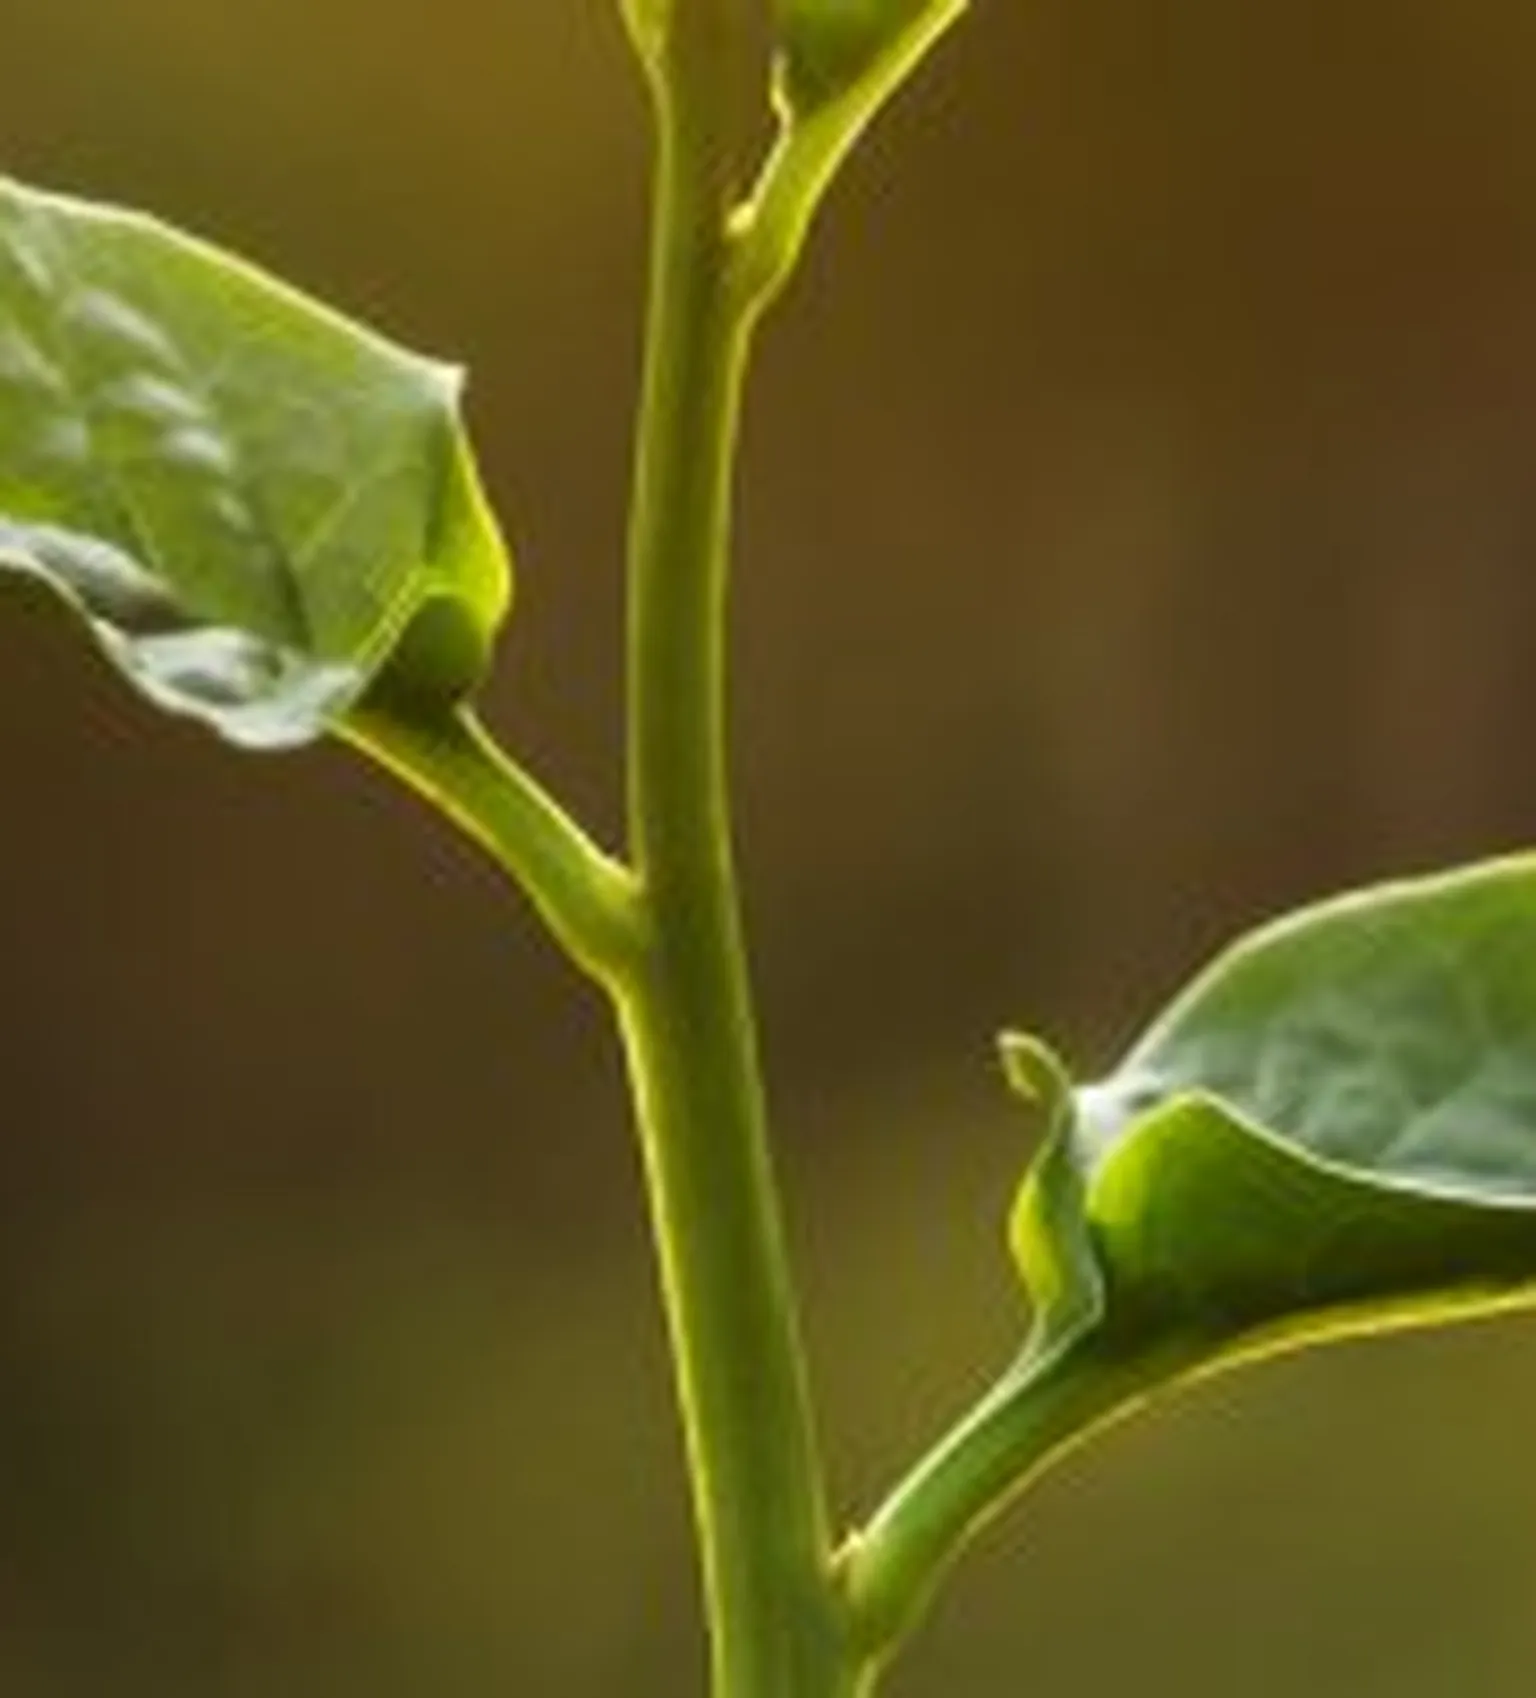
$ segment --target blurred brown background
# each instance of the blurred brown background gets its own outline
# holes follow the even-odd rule
[[[792,1212],[840,1502],[863,1504],[1011,1350],[1021,1321],[1000,1224],[1029,1136],[992,1077],[991,1033],[1030,1021],[1096,1067],[1203,953],[1240,924],[1327,887],[1531,841],[1536,811],[1536,24],[1515,0],[1327,0],[1264,8],[1198,0],[986,0],[850,172],[766,346],[746,444],[738,615],[743,848]],[[17,603],[0,622],[0,1687],[23,1698],[461,1698],[698,1693],[701,1658],[667,1382],[615,1059],[597,1007],[468,853],[339,751],[253,762],[133,705],[50,614]],[[521,597],[490,704],[494,720],[604,831],[617,822],[621,532],[644,220],[644,119],[607,0],[278,0],[241,8],[168,0],[17,0],[7,9],[0,168],[43,183],[158,207],[434,351],[467,358],[487,472],[520,551]],[[889,1685],[892,1698],[1141,1693],[1197,1698],[1524,1698],[1536,1659],[1536,1325],[1508,1323],[1277,1365],[1202,1390],[1119,1433],[983,1544]]]

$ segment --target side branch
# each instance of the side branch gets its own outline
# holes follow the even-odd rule
[[[341,731],[346,739],[440,809],[522,887],[562,949],[596,981],[614,991],[624,983],[638,951],[644,924],[634,878],[626,867],[603,852],[537,782],[503,751],[467,709],[446,712],[428,721],[384,705],[372,704],[354,709]]]

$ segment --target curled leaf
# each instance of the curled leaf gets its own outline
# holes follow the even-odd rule
[[[1194,1368],[1283,1344],[1536,1302],[1536,857],[1521,856],[1429,879],[1395,883],[1321,905],[1263,929],[1222,955],[1151,1027],[1107,1080],[1078,1090],[1051,1146],[1023,1188],[1014,1221],[1014,1247],[1029,1282],[1046,1293],[1042,1326],[1058,1334],[1095,1334],[1118,1355]]]

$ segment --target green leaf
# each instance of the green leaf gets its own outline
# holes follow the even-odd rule
[[[406,352],[245,264],[144,216],[39,193],[0,179],[0,567],[42,581],[74,607],[109,658],[157,705],[205,721],[235,743],[268,749],[306,742],[336,723],[382,674],[395,698],[456,701],[478,683],[510,595],[509,564],[480,488],[459,416],[459,371]]]
[[[1422,1323],[1536,1301],[1536,857],[1521,856],[1434,878],[1392,884],[1318,906],[1259,931],[1224,954],[1157,1020],[1107,1080],[1059,1097],[1055,1134],[1021,1192],[1012,1227],[1016,1256],[1037,1298],[1041,1344],[1058,1350],[1090,1338],[1096,1356],[1144,1362],[1152,1379],[1335,1334]],[[1041,1079],[1043,1046],[1012,1039],[1007,1049],[1016,1083]]]
[[[1008,1081],[1046,1123],[1046,1141],[1018,1196],[1011,1225],[1014,1255],[1034,1302],[1035,1328],[1019,1359],[893,1491],[846,1549],[844,1583],[861,1632],[871,1645],[894,1645],[971,1534],[1057,1457],[1169,1384],[1263,1353],[1341,1336],[1536,1305],[1536,855],[1528,854],[1432,878],[1401,882],[1322,904],[1260,930],[1223,954],[1156,1021],[1107,1080],[1077,1089],[1053,1051],[1030,1036],[1002,1040]]]
[[[1057,1457],[1167,1385],[1255,1355],[1337,1336],[1453,1319],[1536,1302],[1536,854],[1392,885],[1323,904],[1260,930],[1225,953],[1156,1021],[1107,1080],[1075,1090],[1060,1060],[1036,1038],[1005,1037],[1002,1052],[1009,1081],[1046,1121],[1046,1142],[1020,1192],[1011,1226],[1015,1259],[1034,1300],[1035,1329],[1018,1361],[898,1486],[849,1547],[845,1579],[852,1606],[871,1644],[894,1644],[970,1534]]]

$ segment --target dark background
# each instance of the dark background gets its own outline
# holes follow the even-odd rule
[[[985,0],[849,172],[765,348],[745,445],[737,637],[742,847],[793,1226],[840,1505],[863,1505],[1011,1351],[1022,1321],[1000,1227],[1030,1136],[993,1077],[992,1032],[1030,1022],[1093,1069],[1222,937],[1322,889],[1522,844],[1536,824],[1536,22],[1516,0],[1311,0],[1274,8],[1205,0]],[[339,749],[258,762],[141,709],[48,611],[16,602],[0,621],[0,1681],[20,1698],[401,1698],[699,1692],[701,1655],[666,1371],[615,1055],[597,1005],[467,851]],[[6,10],[0,168],[48,185],[152,206],[473,371],[472,418],[522,570],[490,716],[604,834],[617,826],[621,544],[644,225],[645,115],[604,0],[54,1]],[[1516,1321],[1275,1364],[1204,1388],[1117,1433],[983,1543],[888,1687],[893,1698],[1146,1692],[1190,1698],[1524,1698],[1536,1656],[1536,1326]]]

